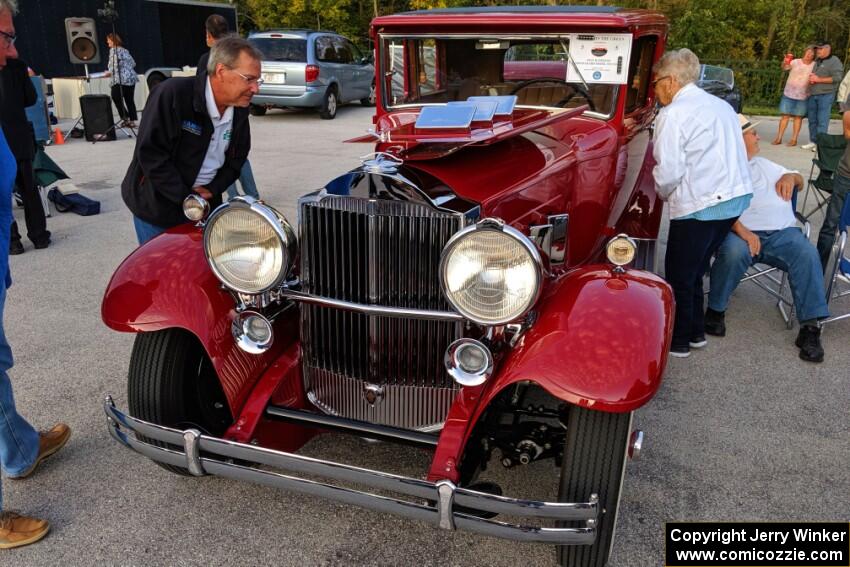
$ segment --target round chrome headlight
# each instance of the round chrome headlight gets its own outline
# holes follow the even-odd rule
[[[447,298],[456,310],[469,320],[482,325],[499,325],[519,319],[529,311],[539,297],[542,283],[542,265],[538,251],[530,240],[518,231],[497,221],[487,219],[464,229],[451,238],[444,248],[440,268],[442,288]]]
[[[635,258],[637,247],[635,241],[624,234],[620,234],[610,240],[606,247],[606,254],[609,261],[617,266],[623,266],[632,262]]]
[[[274,288],[282,282],[291,269],[296,249],[295,232],[285,218],[272,208],[260,202],[237,198],[218,208],[211,216],[204,229],[204,244],[206,257],[211,268],[224,285],[238,292],[248,294],[259,294]]]
[[[244,311],[236,315],[231,328],[232,334],[239,348],[251,354],[261,354],[269,349],[273,342],[273,331],[271,322],[261,314],[253,311]]]
[[[183,202],[183,212],[187,219],[194,222],[198,222],[203,220],[208,215],[210,208],[209,202],[199,195],[193,194],[186,197]]]

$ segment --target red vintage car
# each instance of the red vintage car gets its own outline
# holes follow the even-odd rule
[[[424,521],[448,530],[465,530],[508,539],[556,544],[561,565],[603,565],[611,550],[625,464],[641,449],[642,433],[632,429],[632,413],[655,396],[665,369],[672,328],[673,299],[669,285],[651,272],[662,209],[652,183],[651,128],[655,105],[650,69],[665,47],[667,21],[658,13],[602,7],[537,6],[430,10],[379,17],[371,24],[379,79],[374,130],[353,142],[373,144],[375,152],[360,166],[300,199],[296,225],[263,201],[239,198],[212,211],[198,196],[183,203],[188,221],[134,251],[115,272],[103,299],[102,318],[114,330],[138,334],[129,365],[129,413],[122,412],[107,398],[105,409],[113,438],[178,474],[219,475],[312,494]],[[419,479],[306,457],[295,452],[318,433],[350,434],[379,441],[415,445],[433,453],[430,467]],[[555,502],[501,494],[500,486],[480,480],[495,451],[497,463],[523,476],[527,463],[546,459],[561,470]]]

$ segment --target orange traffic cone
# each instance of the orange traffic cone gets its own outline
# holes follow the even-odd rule
[[[56,128],[54,131],[54,144],[57,145],[61,145],[65,143],[64,135],[63,134],[61,130],[62,129]]]

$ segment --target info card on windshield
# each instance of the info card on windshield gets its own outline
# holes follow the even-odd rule
[[[632,41],[632,34],[588,34],[569,34],[569,51],[572,61],[567,67],[566,81],[570,82],[602,84],[625,84],[627,79]]]

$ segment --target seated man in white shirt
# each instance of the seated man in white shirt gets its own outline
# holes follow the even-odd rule
[[[800,349],[799,358],[811,362],[822,362],[824,357],[818,320],[829,316],[825,298],[823,274],[817,250],[797,226],[790,202],[795,186],[803,187],[803,176],[764,158],[755,157],[759,150],[759,138],[753,124],[744,115],[739,115],[748,158],[754,193],[749,206],[739,218],[718,250],[710,275],[710,290],[705,320],[705,333],[717,336],[725,336],[725,311],[732,293],[749,267],[755,263],[762,263],[787,271],[800,328],[796,343]]]

